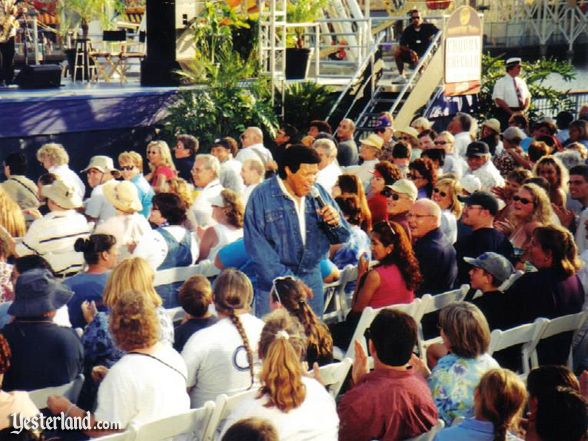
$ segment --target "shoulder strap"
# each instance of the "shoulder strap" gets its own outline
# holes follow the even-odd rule
[[[159,362],[164,365],[178,373],[180,375],[184,378],[185,382],[187,379],[185,375],[180,371],[174,367],[160,359],[150,354],[132,351],[127,354],[131,354],[139,355],[143,356],[148,357]]]
[[[24,188],[29,192],[36,198],[38,199],[37,194],[26,185],[18,179],[15,177],[10,177],[9,180],[16,182]]]

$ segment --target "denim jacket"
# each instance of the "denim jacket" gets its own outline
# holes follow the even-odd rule
[[[351,233],[351,227],[345,220],[334,200],[320,184],[315,184],[325,202],[339,211],[340,225],[329,229],[317,213],[319,205],[309,194],[305,200],[306,238],[306,246],[303,245],[297,216],[293,201],[286,196],[280,187],[276,176],[257,186],[249,198],[246,209],[244,224],[244,237],[247,253],[251,256],[257,276],[257,288],[266,291],[270,291],[274,277],[289,275],[294,275],[304,279],[306,275],[319,271],[319,262],[327,255],[330,245],[347,241]]]

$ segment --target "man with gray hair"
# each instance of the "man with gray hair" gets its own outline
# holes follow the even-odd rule
[[[273,157],[271,153],[263,144],[263,133],[259,127],[247,127],[240,136],[242,147],[234,158],[242,163],[248,159],[255,158],[260,159],[266,169],[269,162],[273,161]]]
[[[336,136],[339,142],[338,147],[337,160],[340,166],[344,167],[352,165],[357,165],[359,161],[358,147],[354,140],[355,124],[352,119],[344,118],[339,124],[336,131]]]
[[[312,146],[316,151],[320,157],[321,161],[318,165],[319,170],[316,182],[323,186],[327,192],[331,193],[332,187],[336,184],[338,177],[343,173],[336,161],[337,155],[337,149],[334,142],[329,139],[322,138],[315,141]]]
[[[220,164],[217,158],[210,154],[199,154],[196,157],[192,171],[192,176],[193,182],[198,192],[199,192],[192,205],[191,209],[199,227],[204,228],[213,224],[211,199],[219,195],[223,188],[219,181],[220,169]]]
[[[440,230],[442,211],[436,203],[428,199],[420,199],[415,202],[408,215],[408,223],[412,235],[414,251],[418,261],[423,280],[417,291],[419,295],[428,293],[435,294],[444,292],[452,288],[457,276],[456,252],[449,240]]]

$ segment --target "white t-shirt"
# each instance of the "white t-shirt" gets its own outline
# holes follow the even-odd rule
[[[98,225],[95,229],[94,234],[110,234],[116,238],[116,245],[119,251],[119,261],[130,256],[128,249],[128,244],[140,244],[143,237],[153,231],[147,219],[137,212],[132,214],[119,214],[110,218]]]
[[[303,376],[302,380],[306,388],[306,397],[300,406],[285,413],[274,407],[265,407],[267,397],[256,399],[256,395],[245,397],[228,417],[223,428],[223,432],[240,419],[251,417],[258,417],[269,420],[278,431],[279,441],[337,441],[338,437],[339,420],[334,399],[330,396],[323,386],[314,379]]]
[[[365,190],[370,184],[371,178],[373,177],[373,173],[375,166],[379,161],[378,159],[364,161],[361,165],[350,166],[345,168],[344,173],[349,174],[357,175],[363,184]]]
[[[190,208],[199,227],[206,227],[216,223],[212,218],[212,207],[210,201],[210,199],[220,194],[223,188],[218,179],[215,179],[205,186],[204,188],[198,189],[198,194]]]
[[[147,355],[135,354],[127,354],[116,363],[112,367],[100,385],[98,393],[98,407],[95,413],[96,420],[102,421],[119,422],[122,427],[126,427],[132,422],[139,425],[187,411],[190,407],[188,395],[186,391],[186,367],[182,358],[171,346],[158,344],[156,351],[152,355],[155,359]]]
[[[103,193],[103,184],[98,185],[92,190],[90,198],[84,202],[85,214],[90,217],[97,219],[97,224],[101,223],[116,215],[116,211],[114,207],[105,197]]]
[[[142,240],[137,245],[132,255],[144,258],[155,271],[164,261],[168,253],[169,248],[166,241],[160,233],[156,230],[151,230],[143,236]],[[173,236],[176,241],[181,242],[184,238],[187,231],[183,226],[171,225],[163,228]],[[199,253],[199,246],[194,233],[190,232],[191,240],[191,244],[192,264],[198,259]]]
[[[261,160],[265,167],[267,162],[272,161],[273,157],[270,151],[262,144],[255,144],[248,147],[240,149],[236,155],[235,159],[242,163],[249,159],[256,159]]]
[[[337,182],[338,178],[342,173],[341,169],[336,161],[330,164],[326,167],[318,172],[316,182],[322,185],[326,189],[329,194],[331,194],[332,188]]]
[[[190,394],[192,408],[199,408],[208,400],[215,400],[219,394],[233,395],[249,388],[251,384],[251,379],[246,350],[242,339],[233,323],[228,318],[224,318],[215,324],[192,335],[185,345],[182,354],[188,368],[188,387],[193,387]],[[255,358],[257,361],[257,349],[261,332],[265,322],[250,314],[241,314],[239,316]]]

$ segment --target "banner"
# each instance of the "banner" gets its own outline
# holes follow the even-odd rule
[[[469,6],[462,6],[453,12],[448,21],[445,31],[445,39],[444,92],[445,96],[455,96],[479,93],[481,81],[482,39],[482,24],[476,10]]]

